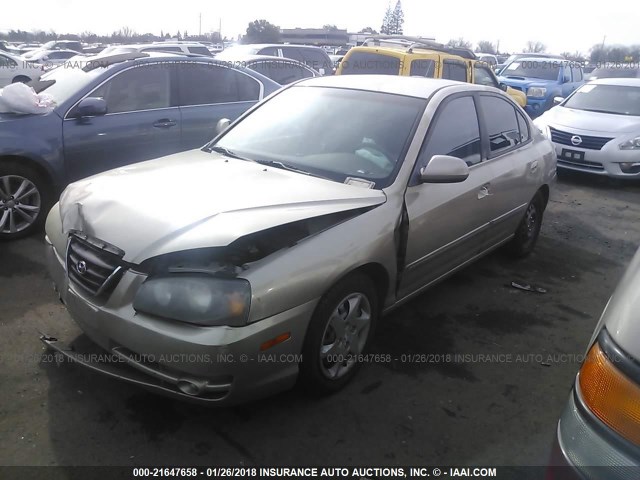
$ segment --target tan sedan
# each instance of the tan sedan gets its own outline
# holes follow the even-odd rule
[[[164,394],[211,404],[228,404],[251,400],[292,387],[298,380],[314,392],[329,393],[346,385],[366,358],[367,348],[379,317],[471,262],[504,244],[515,255],[526,255],[534,248],[557,167],[552,145],[508,96],[493,88],[442,80],[371,75],[314,78],[283,88],[245,114],[203,148],[113,170],[69,185],[47,219],[49,269],[70,315],[90,338],[110,355],[100,363],[47,334],[41,338],[47,345],[83,365]]]

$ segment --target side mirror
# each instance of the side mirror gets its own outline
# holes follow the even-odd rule
[[[505,92],[507,92],[509,87],[507,87],[509,86],[503,83],[500,83],[500,89]]]
[[[556,96],[553,99],[553,104],[554,106],[558,105],[564,101],[565,99],[564,97]]]
[[[220,134],[226,130],[229,126],[231,122],[230,120],[226,118],[222,118],[217,122],[216,127],[216,134]]]
[[[72,113],[71,117],[79,118],[105,115],[107,112],[107,105],[106,101],[102,98],[96,97],[87,97],[80,101]]]
[[[465,181],[469,175],[469,168],[465,161],[457,157],[442,155],[434,155],[426,166],[420,170],[420,181],[423,183],[459,183]]]

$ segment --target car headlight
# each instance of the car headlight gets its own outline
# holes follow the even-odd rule
[[[550,139],[551,139],[550,129],[548,125],[540,119],[543,117],[539,117],[535,119],[534,119],[533,123],[540,131],[544,136]]]
[[[640,149],[640,136],[631,139],[624,142],[619,145],[619,149],[624,150],[636,150]]]
[[[223,279],[205,275],[183,274],[175,274],[167,276],[150,278],[143,283],[137,293],[133,303],[133,308],[137,311],[188,323],[207,326],[241,326],[246,324],[248,319],[251,297],[251,291],[249,282],[242,279]]]
[[[546,88],[542,87],[529,87],[527,91],[527,96],[530,97],[534,97],[538,98],[541,97],[545,97],[547,90]]]

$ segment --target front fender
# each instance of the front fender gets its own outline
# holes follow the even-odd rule
[[[48,174],[54,186],[58,189],[65,185],[66,176],[64,164],[64,156],[62,126],[62,119],[54,112],[42,115],[21,115],[14,118],[8,119],[8,115],[4,115],[0,125],[0,162],[5,157],[23,158],[25,162],[31,162],[35,164]]]

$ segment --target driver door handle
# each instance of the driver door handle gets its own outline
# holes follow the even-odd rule
[[[159,128],[169,128],[177,125],[177,122],[174,120],[166,118],[162,119],[160,119],[156,121],[153,125],[154,127]]]

